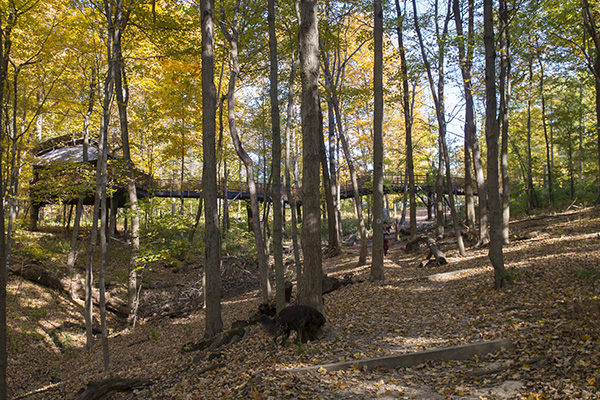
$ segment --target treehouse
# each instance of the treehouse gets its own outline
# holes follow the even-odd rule
[[[93,205],[95,198],[96,176],[96,168],[98,156],[98,146],[97,142],[91,142],[87,147],[87,157],[84,157],[84,138],[74,138],[70,135],[64,135],[43,142],[34,150],[33,177],[30,186],[30,200],[31,204],[30,221],[30,230],[36,230],[39,216],[39,210],[47,204],[54,204],[75,205],[80,197],[85,205]],[[107,196],[111,211],[111,218],[116,217],[116,210],[125,206],[128,200],[127,187],[127,181],[123,159],[115,153],[108,153],[108,173]],[[151,180],[150,176],[136,169],[135,173],[138,198],[147,197]]]

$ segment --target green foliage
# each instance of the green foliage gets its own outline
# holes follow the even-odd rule
[[[159,339],[160,335],[160,334],[157,330],[153,329],[152,330],[150,335],[150,339],[155,341]]]
[[[170,262],[177,260],[182,261],[186,259],[192,250],[197,252],[201,251],[200,246],[192,247],[188,240],[190,230],[193,225],[193,221],[191,217],[185,215],[168,213],[152,219],[148,224],[142,227],[141,232],[140,251],[139,260],[141,264],[160,260],[164,260]]]
[[[257,263],[258,259],[253,232],[248,232],[247,225],[244,221],[238,223],[232,223],[229,230],[225,233],[222,245],[224,254],[242,256],[253,263]]]
[[[39,261],[60,261],[69,250],[70,246],[69,240],[66,237],[59,235],[20,230],[15,233],[15,240],[13,249],[14,253]]]

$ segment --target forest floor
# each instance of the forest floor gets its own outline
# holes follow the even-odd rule
[[[200,296],[200,266],[190,265],[175,267],[157,266],[144,273],[145,305],[134,329],[127,328],[121,319],[109,314],[111,370],[103,373],[101,344],[98,339],[90,351],[85,350],[81,303],[56,290],[49,290],[11,275],[8,287],[9,355],[8,374],[9,398],[52,399],[71,399],[91,381],[111,377],[152,379],[153,385],[114,395],[113,399],[395,399],[600,399],[600,209],[588,208],[573,211],[517,219],[511,223],[511,243],[504,247],[504,262],[515,283],[510,289],[494,290],[493,272],[485,249],[467,248],[467,257],[459,257],[455,244],[449,243],[442,246],[449,263],[441,267],[418,268],[424,252],[405,253],[406,241],[393,242],[385,261],[385,282],[368,283],[369,266],[356,267],[359,246],[347,247],[343,255],[324,259],[324,271],[338,278],[352,272],[355,283],[325,295],[325,314],[333,330],[326,339],[275,349],[272,340],[256,326],[250,326],[241,340],[221,348],[222,357],[210,361],[200,352],[183,352],[184,344],[203,340],[204,315],[197,305]],[[298,367],[406,353],[504,338],[512,340],[516,346],[465,361],[429,361],[412,367],[366,370],[356,368],[332,372],[322,370],[304,375],[292,371]],[[223,325],[227,330],[235,320],[247,320],[256,310],[260,301],[256,289],[246,290],[248,268],[232,259],[224,267]],[[454,275],[428,279],[414,279],[451,271],[463,271]],[[122,272],[114,272],[115,279],[125,280]]]

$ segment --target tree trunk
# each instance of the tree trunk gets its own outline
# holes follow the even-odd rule
[[[532,58],[528,59],[529,81],[527,107],[527,178],[526,176],[527,184],[528,210],[529,211],[537,206],[535,199],[536,199],[533,183],[532,174],[532,162],[531,139],[532,132],[531,125],[531,112],[533,76]]]
[[[272,187],[273,197],[273,247],[276,281],[276,308],[279,311],[285,307],[285,281],[283,260],[282,215],[281,172],[281,142],[280,121],[278,91],[278,65],[277,42],[275,20],[275,0],[268,0],[268,7],[269,36],[270,58],[270,94],[271,110],[272,132],[272,179],[273,183]]]
[[[203,200],[204,195],[203,191],[198,199],[198,206],[193,227],[192,228],[189,235],[189,242],[193,244],[195,232],[197,231],[197,230],[202,213],[203,209]]]
[[[593,61],[590,60],[589,67],[595,78],[595,89],[596,93],[595,100],[596,122],[596,128],[598,160],[598,164],[600,169],[600,37],[597,29],[597,25],[588,0],[582,0],[584,26],[594,43],[594,48],[595,48]],[[596,205],[600,204],[600,181],[599,184],[599,190],[598,197],[596,201]]]
[[[213,337],[223,330],[221,314],[221,289],[220,268],[221,264],[220,251],[220,234],[217,201],[216,156],[215,148],[216,142],[216,128],[215,124],[217,97],[214,82],[214,0],[200,0],[202,38],[202,99],[203,165],[202,181],[205,205],[205,268],[203,281],[205,300],[205,337]]]
[[[299,34],[302,92],[301,112],[303,152],[303,172],[302,195],[304,211],[302,230],[302,245],[304,256],[303,278],[300,285],[298,298],[299,304],[312,306],[323,313],[322,290],[321,217],[320,212],[320,171],[319,140],[320,130],[318,82],[319,68],[319,42],[317,8],[317,0],[300,0],[301,16]]]
[[[471,158],[472,150],[472,143],[476,134],[476,123],[474,113],[474,105],[472,87],[472,66],[473,48],[472,43],[474,39],[473,25],[474,13],[474,7],[473,0],[469,0],[469,10],[468,33],[465,43],[460,6],[458,0],[453,0],[453,10],[458,39],[457,44],[459,55],[459,60],[463,82],[463,86],[465,101],[464,153],[465,157],[465,199],[467,215],[467,226],[474,231],[475,225],[475,211],[473,187],[472,164]],[[464,50],[466,46],[468,50]]]
[[[508,170],[508,142],[509,114],[510,110],[509,107],[511,87],[510,82],[510,69],[511,65],[510,58],[510,37],[508,27],[509,20],[506,0],[499,0],[500,14],[500,27],[501,31],[500,40],[501,60],[499,81],[500,83],[500,111],[499,120],[501,123],[501,157],[502,195],[503,225],[503,240],[506,245],[510,242],[510,186]]]
[[[91,78],[89,87],[88,106],[84,121],[83,132],[84,134],[82,150],[82,159],[84,163],[88,163],[89,131],[90,119],[92,115],[95,102],[96,89],[97,85],[97,70],[95,66],[92,69]],[[71,243],[67,264],[67,275],[72,278],[77,252],[76,246],[79,231],[81,218],[83,211],[83,197],[86,195],[82,191],[79,195],[76,208],[76,214],[72,232]]]
[[[553,177],[553,172],[551,156],[551,142],[549,138],[548,131],[547,121],[546,116],[546,105],[544,93],[544,78],[545,80],[544,71],[544,66],[540,55],[538,51],[538,63],[540,67],[540,77],[539,86],[541,102],[542,122],[544,133],[545,144],[546,150],[546,161],[548,181],[548,190],[550,205],[552,207],[554,207],[554,200]]]
[[[288,202],[290,207],[291,217],[292,239],[294,257],[296,268],[296,277],[298,284],[302,279],[302,262],[300,256],[300,247],[298,241],[297,216],[296,209],[297,202],[295,194],[292,194],[291,172],[292,168],[291,161],[291,132],[294,104],[294,94],[293,90],[295,77],[298,64],[297,60],[292,60],[292,64],[290,74],[288,85],[288,102],[286,116],[285,141],[285,183],[287,192]],[[295,185],[297,190],[298,181],[295,179]]]
[[[75,217],[73,229],[71,237],[70,249],[68,254],[66,271],[68,277],[72,277],[74,272],[74,268],[75,262],[77,255],[77,241],[80,225],[81,216],[83,211],[83,198],[80,196],[77,201]]]
[[[402,100],[404,116],[406,155],[406,174],[408,178],[409,201],[410,205],[409,214],[410,212],[410,239],[415,239],[417,232],[416,207],[416,191],[414,181],[414,168],[412,138],[412,127],[413,119],[412,108],[410,104],[410,96],[408,72],[408,63],[406,59],[406,49],[404,44],[403,29],[403,23],[405,16],[401,14],[399,0],[395,0],[395,4],[398,21],[397,31],[399,51],[401,60],[401,67],[403,86]],[[402,213],[403,220],[405,216],[405,208],[406,204],[404,201]]]
[[[325,147],[323,130],[323,123],[321,120],[320,127],[321,131],[320,138],[320,153],[323,181],[325,189],[325,195],[327,216],[328,232],[328,250],[329,256],[334,256],[340,254],[341,250],[338,236],[337,235],[338,230],[337,227],[336,209],[334,203],[334,197],[331,189],[332,187],[328,161]],[[320,111],[320,115],[322,118],[322,114]]]
[[[120,10],[117,14],[116,28],[113,44],[116,63],[115,70],[115,87],[120,123],[121,138],[123,149],[123,159],[125,166],[127,177],[127,188],[129,201],[129,205],[131,209],[131,251],[128,272],[128,297],[129,321],[133,322],[135,318],[135,311],[137,308],[137,258],[139,253],[140,243],[139,227],[140,223],[139,216],[138,201],[133,164],[131,157],[129,138],[127,109],[128,103],[128,88],[126,78],[122,53],[122,42],[121,44],[122,33],[126,27],[131,9],[126,11]],[[118,2],[122,6],[122,3]]]
[[[437,186],[438,197],[437,201],[438,207],[438,226],[437,235],[443,234],[443,226],[439,223],[441,214],[443,210],[441,206],[442,202],[443,194],[441,187],[443,180],[441,171],[444,167],[446,171],[446,189],[448,196],[451,212],[460,255],[462,256],[466,255],[459,221],[455,206],[450,167],[449,158],[446,141],[446,125],[444,95],[444,81],[445,77],[443,67],[444,63],[445,45],[449,21],[451,16],[451,2],[449,2],[441,34],[437,25],[437,17],[436,19],[436,35],[439,44],[438,55],[438,69],[437,93],[436,91],[430,65],[426,53],[419,23],[418,22],[416,0],[413,0],[413,6],[415,30],[418,38],[422,56],[425,66],[432,95],[434,100],[439,128],[439,143],[440,153]],[[437,16],[437,0],[435,6],[436,10],[435,15]]]
[[[337,123],[339,137],[342,144],[344,154],[348,167],[353,189],[356,215],[359,225],[359,230],[361,238],[361,246],[359,255],[358,266],[366,264],[367,254],[368,253],[366,229],[363,216],[362,203],[361,195],[359,191],[358,180],[349,146],[344,133],[339,101],[337,93],[338,90],[332,75],[332,71],[330,66],[329,59],[323,47],[321,47],[321,52],[323,60],[323,70],[325,74],[325,84],[334,107],[335,115],[335,119]],[[340,68],[345,68],[345,61]]]
[[[493,23],[493,0],[484,0],[484,31],[485,65],[486,111],[486,125],[487,163],[488,194],[490,213],[490,233],[489,256],[495,272],[495,288],[505,287],[510,281],[510,277],[506,274],[503,257],[502,224],[502,214],[499,189],[498,148],[499,134],[496,115],[495,60],[496,56]]]
[[[0,284],[0,399],[7,399],[7,368],[8,364],[7,349],[7,334],[6,305],[7,295],[6,291],[7,281],[7,243],[5,229],[5,186],[4,175],[0,173]],[[5,89],[7,81],[7,74],[11,45],[11,33],[16,23],[16,19],[19,14],[15,12],[12,12],[7,15],[7,19],[0,21],[4,26],[0,26],[0,32],[2,35],[0,42],[0,105],[5,104]],[[6,137],[6,132],[5,128],[6,122],[4,113],[0,113],[0,143],[5,143]],[[2,157],[0,157],[0,171],[4,170]]]
[[[384,272],[383,265],[384,251],[383,246],[384,242],[383,223],[384,214],[383,187],[383,158],[384,154],[383,137],[383,21],[383,13],[381,0],[375,0],[374,5],[374,100],[373,127],[373,220],[372,224],[373,230],[373,238],[372,261],[370,276],[370,281],[380,281],[384,279]]]
[[[328,154],[329,152],[329,172],[330,182],[328,190],[330,191],[333,203],[333,216],[335,225],[334,232],[329,234],[333,236],[329,239],[335,241],[337,248],[337,255],[341,252],[340,242],[342,237],[341,226],[341,218],[339,206],[338,189],[337,155],[336,151],[338,142],[336,132],[335,112],[332,101],[328,101],[329,139]]]
[[[267,302],[271,296],[271,289],[268,277],[268,267],[265,254],[265,250],[260,221],[260,210],[258,202],[257,191],[254,176],[253,162],[247,152],[243,149],[241,141],[237,133],[237,129],[235,119],[235,85],[239,74],[238,51],[238,16],[240,1],[238,0],[234,12],[233,22],[231,24],[231,33],[227,31],[225,21],[221,21],[221,29],[230,44],[231,69],[227,97],[229,129],[236,152],[238,156],[244,164],[246,169],[246,176],[250,197],[253,222],[253,229],[257,251],[258,258],[261,290],[263,301]]]

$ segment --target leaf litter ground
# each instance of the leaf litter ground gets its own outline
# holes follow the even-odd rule
[[[515,280],[513,288],[497,291],[493,289],[493,273],[485,249],[468,249],[467,257],[460,258],[454,244],[441,246],[450,264],[434,268],[417,268],[424,253],[404,253],[405,242],[393,243],[385,260],[385,282],[368,283],[368,266],[356,267],[357,249],[349,247],[342,256],[324,259],[324,272],[337,277],[353,272],[355,283],[325,295],[325,312],[333,331],[326,339],[299,346],[274,347],[272,340],[256,326],[251,327],[242,340],[224,347],[220,359],[208,360],[197,353],[182,352],[183,344],[203,339],[203,311],[191,307],[184,313],[168,313],[168,307],[192,299],[198,287],[200,269],[193,266],[180,269],[154,268],[149,278],[153,288],[170,288],[148,301],[161,302],[162,312],[139,320],[135,329],[125,328],[122,322],[113,317],[110,322],[111,372],[103,372],[100,342],[89,351],[83,350],[82,305],[60,293],[11,277],[8,286],[9,341],[9,387],[13,398],[26,395],[32,399],[70,399],[90,381],[115,376],[126,378],[151,378],[155,385],[129,393],[115,394],[113,399],[357,399],[370,398],[457,399],[600,399],[600,209],[588,209],[516,220],[511,224],[512,242],[504,248],[505,265]],[[512,339],[516,347],[466,361],[432,361],[409,368],[340,371],[299,374],[288,371],[298,367],[406,353],[502,338]],[[260,301],[256,290],[244,291],[239,281],[223,300],[223,320],[225,328],[254,314]],[[462,272],[430,279],[414,279],[452,271]],[[241,268],[240,280],[247,273]]]

